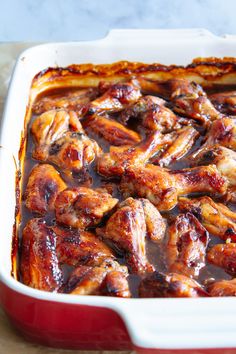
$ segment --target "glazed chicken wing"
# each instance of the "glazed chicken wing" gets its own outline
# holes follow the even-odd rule
[[[83,187],[78,187],[71,189],[67,189],[60,193],[56,199],[55,206],[56,220],[61,224],[79,229],[83,229],[94,226],[100,223],[102,219],[105,214],[112,210],[117,203],[119,199],[112,198],[112,196],[105,191],[99,190],[97,191],[89,188]]]
[[[164,236],[165,236],[166,226],[166,222],[157,209],[149,200],[144,198],[140,198],[139,200],[142,204],[146,225],[146,229],[147,235],[153,242],[157,242],[158,243],[163,240]]]
[[[209,97],[212,103],[218,111],[219,111],[224,114],[231,115],[236,115],[236,91],[229,91],[225,92],[221,92],[213,94],[212,93]]]
[[[94,88],[87,88],[83,89],[77,89],[72,91],[60,93],[54,95],[43,97],[35,102],[32,109],[35,114],[41,114],[47,111],[57,109],[63,109],[75,111],[80,115],[86,112],[86,106],[90,101],[95,99],[98,94],[98,90]]]
[[[210,233],[219,237],[224,240],[230,239],[234,242],[236,242],[236,214],[224,205],[219,203],[215,203],[211,198],[207,197],[203,197],[199,198],[192,199],[184,198],[179,198],[179,206],[180,210],[190,212],[194,214],[201,222],[204,226]]]
[[[156,271],[142,280],[139,289],[139,293],[140,297],[145,298],[152,298],[167,297],[165,298],[173,297],[177,298],[182,297],[203,297],[208,296],[199,283],[192,279],[180,274],[174,273],[170,273],[166,275]]]
[[[124,196],[125,197],[137,195],[137,196],[147,198],[161,211],[167,211],[173,208],[177,203],[179,196],[189,194],[203,192],[224,195],[226,192],[228,184],[226,180],[219,173],[214,165],[205,166],[189,169],[184,169],[180,171],[169,171],[161,167],[150,164],[143,166],[134,166],[127,168],[123,176],[122,176],[120,188]]]
[[[146,255],[145,236],[146,238],[147,228],[149,232],[152,231],[152,227],[146,225],[144,209],[141,201],[129,198],[120,204],[118,209],[108,220],[104,228],[97,229],[98,234],[105,239],[111,240],[118,249],[124,252],[130,269],[135,273],[141,273],[154,270],[148,261]],[[152,237],[158,238],[154,233],[154,236],[149,235],[151,239]],[[151,221],[149,217],[148,221],[149,225]],[[159,213],[156,217],[159,218]],[[155,217],[153,216],[153,221]]]
[[[33,212],[37,213],[41,215],[45,215],[49,211],[54,209],[54,203],[56,198],[58,194],[67,187],[57,170],[53,166],[46,164],[39,164],[34,167],[30,173],[25,193],[25,202],[28,209]]]
[[[134,80],[129,81],[131,82],[122,83],[118,83],[111,85],[105,93],[101,96],[95,100],[91,102],[89,108],[88,113],[91,114],[109,111],[110,113],[114,112],[118,112],[122,110],[131,104],[135,103],[141,96],[141,94],[138,82]]]
[[[222,268],[228,273],[233,276],[236,276],[236,243],[228,243],[224,244],[219,244],[215,245],[209,250],[207,254],[207,261],[217,266]]]
[[[127,280],[128,272],[126,266],[120,266],[116,261],[107,259],[99,265],[95,267],[84,266],[80,266],[75,269],[72,273],[65,287],[64,292],[72,294],[81,295],[102,295],[120,297],[130,297],[129,285]]]
[[[48,291],[55,291],[59,289],[63,282],[63,276],[56,253],[56,237],[52,230],[47,227],[43,220],[39,219],[33,219],[28,222],[23,231],[22,242],[21,264],[20,265],[22,280],[24,284],[37,289]]]
[[[140,135],[134,131],[125,127],[125,126],[114,120],[104,116],[94,114],[94,115],[90,116],[84,121],[83,125],[86,129],[86,131],[94,133],[101,137],[106,141],[112,145],[117,146],[128,145],[132,145],[141,141]]]
[[[205,266],[206,248],[208,244],[209,236],[206,230],[194,216],[194,215],[190,213],[184,214],[179,214],[169,227],[168,236],[168,240],[166,248],[167,252],[167,261],[170,271],[173,272],[183,274],[190,277],[197,277],[201,268]]]
[[[223,280],[212,283],[208,288],[208,293],[209,291],[210,296],[215,297],[215,296],[219,297],[220,296],[236,296],[236,279],[231,279],[233,280]]]

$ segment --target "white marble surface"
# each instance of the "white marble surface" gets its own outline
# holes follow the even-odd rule
[[[6,0],[8,1],[0,0],[1,7],[0,16],[0,41],[59,41],[93,39],[102,37],[112,28],[182,28],[203,27],[217,34],[236,34],[236,28],[235,14],[236,6],[236,0],[100,0]]]

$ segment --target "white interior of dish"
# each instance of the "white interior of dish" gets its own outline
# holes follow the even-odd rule
[[[236,347],[236,298],[168,299],[120,299],[88,296],[82,297],[42,292],[25,286],[15,280],[10,276],[11,266],[11,253],[12,227],[14,222],[15,200],[15,166],[13,155],[17,159],[21,135],[32,78],[40,71],[48,67],[65,66],[76,63],[110,63],[121,60],[138,61],[149,63],[158,62],[165,64],[172,64],[185,65],[191,62],[193,58],[214,56],[218,57],[229,56],[236,56],[236,38],[232,36],[217,37],[202,29],[194,30],[118,30],[110,32],[106,38],[98,41],[90,42],[59,43],[42,45],[26,50],[19,58],[13,75],[3,116],[0,143],[3,148],[0,151],[0,214],[2,218],[0,241],[0,279],[10,287],[17,291],[37,298],[67,303],[83,304],[110,307],[120,313],[126,323],[133,341],[137,346],[153,348],[196,348],[219,347]]]

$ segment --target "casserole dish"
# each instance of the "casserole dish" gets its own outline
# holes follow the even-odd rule
[[[57,65],[63,67],[76,63],[110,63],[124,59],[148,63],[157,62],[168,64],[188,64],[197,56],[207,57],[236,56],[236,40],[232,37],[219,38],[203,30],[157,31],[138,31],[113,31],[103,40],[92,42],[42,45],[28,50],[21,55],[16,66],[9,91],[2,122],[1,137],[1,191],[1,215],[5,218],[2,227],[1,248],[1,300],[3,307],[13,323],[27,338],[52,346],[86,349],[124,349],[134,347],[141,352],[175,352],[222,352],[222,348],[231,348],[226,352],[234,352],[236,347],[234,298],[164,299],[122,299],[86,296],[82,297],[48,293],[29,288],[11,278],[11,239],[15,208],[15,166],[12,156],[17,157],[31,82],[34,76],[43,69]],[[233,75],[228,78],[233,84],[235,79]]]

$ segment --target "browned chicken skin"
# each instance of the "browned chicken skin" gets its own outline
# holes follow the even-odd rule
[[[25,193],[25,202],[28,209],[33,212],[37,213],[41,215],[45,215],[49,211],[54,209],[54,203],[56,198],[58,194],[67,187],[57,170],[53,166],[46,164],[39,164],[34,167],[30,173]]]
[[[147,198],[161,211],[167,211],[173,208],[177,203],[179,196],[189,194],[202,192],[218,194],[225,194],[228,186],[227,181],[219,173],[214,165],[205,166],[189,169],[185,169],[178,171],[169,171],[161,167],[149,164],[144,167],[144,166],[131,167],[127,169],[124,175],[122,176],[120,188],[124,196],[125,197],[137,195],[137,196]]]
[[[236,242],[236,214],[224,205],[219,203],[215,203],[211,198],[207,197],[203,197],[199,198],[192,199],[184,198],[179,198],[179,207],[181,211],[187,211],[193,213],[201,222],[204,226],[210,233],[219,237],[224,240],[230,239],[234,242]]]
[[[139,289],[139,293],[140,297],[152,298],[153,297],[168,297],[166,298],[173,297],[203,297],[208,296],[199,283],[192,279],[180,274],[174,273],[170,273],[166,275],[156,271],[142,280]]]
[[[209,294],[213,297],[218,296],[216,297],[223,296],[236,296],[236,279],[231,279],[233,280],[223,280],[215,282],[209,285],[208,290]]]
[[[179,214],[169,227],[168,236],[168,240],[166,248],[167,254],[167,262],[169,267],[169,271],[177,273],[183,274],[190,277],[197,277],[201,268],[205,266],[206,248],[208,244],[209,236],[206,230],[194,216],[194,215],[190,213],[184,214]]]
[[[226,244],[219,244],[215,245],[209,250],[207,254],[207,258],[208,262],[209,262],[224,269],[225,271],[233,276],[236,276],[236,243],[228,243]]]
[[[118,209],[108,220],[105,227],[97,230],[98,234],[105,239],[111,240],[120,250],[124,252],[130,269],[135,273],[141,273],[154,270],[148,261],[146,255],[145,235],[148,235],[152,239],[159,242],[159,240],[163,238],[165,229],[164,222],[160,222],[161,217],[158,212],[152,208],[152,213],[157,212],[151,216],[147,204],[144,208],[142,203],[149,203],[138,199],[128,198],[120,204]],[[159,235],[157,235],[158,230],[154,230],[154,225],[151,224],[157,220],[161,224],[161,228],[159,231]],[[145,212],[147,216],[147,225],[146,222]]]
[[[67,189],[60,193],[56,199],[55,206],[56,220],[61,224],[79,229],[83,229],[94,226],[101,222],[102,219],[105,214],[112,210],[117,203],[119,199],[112,198],[112,196],[105,191],[99,190],[97,191],[89,188],[83,187],[78,187],[71,189]]]
[[[31,130],[36,145],[32,155],[36,159],[42,161],[48,161],[54,163],[66,173],[70,175],[74,173],[84,172],[84,170],[96,157],[101,151],[97,143],[89,138],[84,132],[75,112],[68,112],[63,110],[59,111],[53,110],[44,113],[35,119],[32,125]]]
[[[84,89],[77,89],[73,91],[60,93],[50,96],[46,96],[36,101],[33,106],[33,112],[37,114],[41,114],[47,111],[55,109],[63,109],[75,111],[80,115],[86,112],[86,105],[92,100],[96,98],[98,94],[98,90],[94,88],[86,88]]]
[[[125,127],[125,126],[114,120],[104,116],[93,114],[95,115],[89,116],[83,123],[83,125],[89,133],[91,131],[104,139],[112,145],[117,146],[128,145],[132,145],[141,141],[140,135],[134,131]]]
[[[224,114],[231,115],[236,115],[236,91],[229,91],[225,92],[220,92],[213,94],[212,93],[209,97],[213,105],[214,105],[217,110]]]
[[[131,82],[122,83],[118,83],[111,85],[105,93],[101,96],[95,100],[91,102],[89,108],[88,113],[91,114],[108,111],[111,113],[114,112],[118,112],[122,110],[131,104],[135,103],[141,96],[141,94],[138,82],[134,80],[129,81]]]

